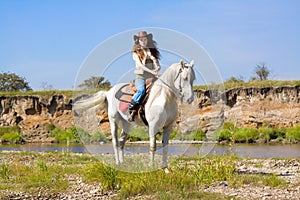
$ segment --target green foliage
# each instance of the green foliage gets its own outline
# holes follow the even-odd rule
[[[286,133],[286,138],[291,142],[299,142],[300,140],[300,126],[295,126],[295,127],[288,129]]]
[[[257,76],[258,80],[267,80],[270,73],[270,71],[265,65],[265,63],[261,63],[260,65],[256,65],[255,72]]]
[[[6,72],[2,72],[4,73],[0,73],[0,91],[28,91],[32,90],[25,78],[17,75],[14,73]]]
[[[40,96],[46,98],[50,97],[51,96],[60,95],[64,95],[66,97],[71,98],[73,95],[74,91],[72,90],[43,90],[39,91],[9,91],[11,92],[4,91],[0,91],[0,95],[3,96],[28,96],[33,95]]]
[[[82,178],[84,184],[94,183],[103,186],[103,193],[109,191],[117,191],[116,198],[123,199],[129,199],[136,197],[136,195],[150,195],[154,199],[206,199],[223,199],[220,195],[203,193],[201,188],[213,185],[217,185],[226,180],[229,186],[240,187],[248,187],[252,185],[260,187],[288,187],[287,183],[277,175],[269,174],[245,174],[237,173],[236,166],[237,161],[240,162],[236,157],[231,155],[221,156],[214,155],[201,158],[197,157],[182,157],[176,160],[171,166],[171,173],[165,173],[163,169],[145,173],[127,173],[108,166],[100,162],[96,158],[75,154],[68,154],[56,152],[46,152],[42,153],[32,152],[15,153],[10,153],[0,154],[0,160],[10,160],[10,162],[0,165],[0,190],[7,190],[11,192],[18,191],[33,193],[41,191],[48,194],[68,191],[69,181],[68,177],[75,177]]]
[[[93,76],[88,79],[84,80],[83,83],[81,83],[78,87],[80,88],[90,90],[88,89],[103,88],[110,88],[111,86],[110,82],[109,81],[105,81],[104,82],[105,78],[101,76],[102,77],[97,77]]]
[[[242,128],[237,130],[233,133],[232,138],[232,140],[235,142],[247,142],[251,143],[255,141],[259,137],[259,133],[257,129],[251,128]]]
[[[5,163],[6,164],[2,164],[0,168],[1,172],[0,173],[2,179],[8,179],[9,177],[9,165]]]
[[[271,139],[275,139],[276,137],[276,130],[272,128],[263,127],[258,130],[259,132],[259,138],[265,140],[265,142],[269,142]]]
[[[255,80],[251,80],[243,82],[226,81],[223,83],[222,84],[227,91],[227,89],[238,88],[246,88],[253,87],[257,88],[270,87],[281,87],[286,86],[291,87],[300,86],[300,80],[259,80],[253,79]],[[212,87],[211,86],[205,85],[198,85],[193,87],[195,91],[196,90],[207,90]]]
[[[59,143],[64,142],[79,143],[80,141],[80,139],[77,134],[77,129],[74,127],[69,128],[71,129],[64,130],[66,129],[57,128],[53,129],[50,133],[50,136],[55,137],[56,141]]]
[[[90,141],[91,143],[96,142],[108,142],[108,138],[107,137],[103,132],[97,131],[91,136]]]
[[[91,182],[100,182],[102,185],[103,183],[103,189],[106,190],[115,190],[120,183],[120,178],[118,177],[119,173],[117,170],[105,165],[102,163],[98,163],[94,164],[91,164],[86,166],[83,170],[86,181],[87,180]]]
[[[87,144],[97,142],[108,142],[108,139],[104,133],[98,131],[91,135],[86,131],[80,128],[74,127],[72,127],[68,129],[63,129],[57,127],[50,131],[50,136],[54,137],[56,141],[56,142],[61,143],[66,143],[64,142],[71,143],[78,143],[82,142],[85,144]]]
[[[181,132],[177,130],[173,130],[171,133],[170,138],[172,140],[178,140],[195,141],[204,141],[208,138],[206,138],[206,134],[200,129],[196,129],[198,130],[195,130],[189,133],[181,133]]]
[[[130,133],[129,136],[129,141],[133,142],[136,141],[142,141],[149,140],[149,134],[147,130],[143,128],[137,127],[139,128],[133,128]]]
[[[16,133],[20,133],[20,127],[16,126],[10,126],[12,127],[6,126],[4,127],[0,127],[0,136],[4,135],[5,134]]]
[[[221,130],[217,135],[217,138],[215,138],[219,141],[231,141],[232,136],[232,132],[231,131],[227,129],[225,129]]]
[[[206,138],[206,134],[200,129],[198,129],[196,130],[191,133],[191,137],[192,137],[194,141],[204,141],[208,138]]]
[[[56,128],[56,126],[52,123],[48,123],[50,124],[46,124],[45,128],[47,132],[50,132]]]
[[[1,141],[7,143],[20,143],[24,140],[23,139],[22,135],[16,132],[11,132],[13,133],[6,133],[1,136]]]
[[[243,174],[237,177],[234,177],[235,181],[234,179],[233,186],[236,187],[240,187],[240,185],[256,186],[260,187],[264,186],[275,187],[281,187],[283,188],[287,186],[287,182],[283,179],[281,179],[277,176],[273,174],[267,174],[263,175],[255,174]]]
[[[86,131],[81,128],[76,128],[76,133],[82,142],[85,144],[91,143],[91,135]]]
[[[174,140],[179,138],[179,136],[180,132],[177,130],[172,130],[171,134],[170,135],[170,140]]]
[[[234,131],[236,129],[235,125],[231,122],[224,122],[223,127],[223,129],[227,129],[231,131]]]

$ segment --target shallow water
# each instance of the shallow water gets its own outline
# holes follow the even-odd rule
[[[300,158],[300,144],[238,144],[230,145],[208,144],[169,144],[169,154],[174,155],[199,156],[204,156],[210,154],[224,155],[228,153],[235,154],[239,157],[260,158]],[[39,152],[47,151],[70,152],[77,152],[81,153],[85,152],[94,153],[98,153],[113,154],[113,150],[111,142],[106,144],[95,144],[91,145],[73,144],[69,145],[63,144],[34,144],[12,145],[0,145],[0,151],[41,151]],[[125,153],[149,153],[149,144],[126,144],[125,149]],[[159,143],[157,146],[157,153],[160,154],[162,153],[162,148]]]

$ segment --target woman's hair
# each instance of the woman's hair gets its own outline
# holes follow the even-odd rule
[[[160,53],[157,47],[157,45],[156,41],[152,40],[152,38],[151,37],[147,37],[148,41],[147,42],[147,49],[148,47],[150,51],[153,56],[158,60],[160,59]],[[144,54],[143,47],[139,44],[139,40],[137,38],[134,42],[134,47],[133,45],[132,53],[136,53],[139,57],[142,61],[143,60],[145,55]]]

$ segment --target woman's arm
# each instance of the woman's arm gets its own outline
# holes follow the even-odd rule
[[[140,60],[137,54],[135,53],[133,53],[133,60],[135,61],[137,69],[138,68],[144,69],[143,70],[148,72],[156,76],[158,75],[156,70],[151,70],[146,67]]]
[[[155,57],[151,55],[150,58],[153,62],[155,67],[154,71],[158,71],[157,72],[161,69],[159,62]]]

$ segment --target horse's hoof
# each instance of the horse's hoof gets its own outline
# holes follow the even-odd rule
[[[169,174],[170,172],[170,170],[166,167],[164,170],[166,174]]]

